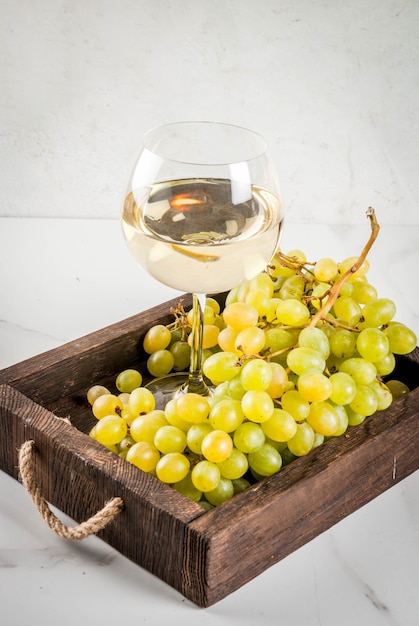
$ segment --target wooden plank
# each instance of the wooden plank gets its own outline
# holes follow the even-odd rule
[[[112,453],[86,435],[94,419],[85,399],[90,384],[113,379],[120,370],[135,364],[144,367],[141,339],[149,326],[170,321],[170,307],[178,304],[176,299],[146,312],[6,369],[0,372],[0,468],[17,478],[17,450],[26,439],[34,439],[37,449],[36,478],[47,499],[77,522],[85,520],[102,507],[107,499],[118,495],[125,501],[124,511],[98,535],[126,556],[154,574],[200,606],[208,606],[224,597],[418,468],[419,461],[419,348],[406,357],[399,357],[395,375],[415,390],[338,438],[334,439],[222,505],[205,514],[198,505]],[[72,426],[58,418],[71,415]]]
[[[125,506],[122,513],[97,535],[126,556],[175,588],[181,591],[183,551],[184,537],[188,523],[198,515],[203,514],[203,509],[168,486],[136,468],[9,386],[1,385],[0,390],[0,430],[2,434],[2,444],[0,448],[0,468],[16,478],[18,465],[17,452],[24,441],[34,440],[37,448],[35,480],[49,502],[78,522],[84,521],[101,508],[107,500],[115,496],[122,497]]]
[[[359,426],[351,429],[347,435],[331,440],[308,455],[293,462],[278,473],[189,524],[188,532],[190,543],[186,556],[209,552],[207,568],[204,572],[195,558],[196,574],[201,583],[195,602],[203,602],[207,605],[216,602],[285,557],[419,468],[418,448],[419,442],[419,388],[396,403],[391,409],[378,413]]]

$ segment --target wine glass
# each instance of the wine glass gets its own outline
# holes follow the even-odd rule
[[[206,296],[228,291],[245,279],[250,279],[265,269],[278,244],[283,221],[283,215],[275,170],[264,137],[248,129],[229,124],[214,122],[189,121],[166,124],[146,132],[141,151],[132,172],[122,212],[122,228],[128,247],[136,260],[149,274],[162,283],[179,291],[192,293],[193,315],[190,368],[188,373],[173,374],[153,380],[148,386],[158,399],[157,404],[162,407],[177,393],[186,391],[206,395],[211,393],[202,373],[202,339]]]

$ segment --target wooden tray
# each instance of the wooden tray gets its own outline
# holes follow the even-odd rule
[[[205,607],[215,603],[419,468],[419,350],[399,359],[397,373],[413,390],[390,407],[289,465],[226,503],[207,512],[195,503],[117,456],[86,435],[95,420],[85,400],[87,388],[93,383],[114,381],[116,373],[129,366],[143,366],[142,338],[149,327],[157,322],[168,323],[171,318],[169,311],[179,301],[173,300],[60,347],[0,371],[0,468],[18,480],[18,449],[27,440],[34,440],[36,447],[36,480],[48,501],[78,522],[86,520],[114,495],[124,500],[124,510],[97,535],[133,561],[159,577],[197,605]],[[71,425],[56,417],[71,417]]]

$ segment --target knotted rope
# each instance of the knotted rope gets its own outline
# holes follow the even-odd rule
[[[24,443],[20,448],[18,457],[19,461],[19,467],[22,483],[28,492],[35,504],[39,512],[51,530],[62,538],[67,539],[80,540],[96,533],[103,528],[116,517],[123,508],[124,504],[121,498],[115,497],[105,503],[104,507],[87,520],[73,527],[65,525],[51,510],[48,504],[34,478],[34,469],[35,447],[34,441],[30,440]]]

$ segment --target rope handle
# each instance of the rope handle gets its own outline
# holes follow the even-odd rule
[[[119,497],[115,497],[106,502],[104,507],[87,520],[73,527],[65,525],[51,510],[39,487],[36,483],[34,475],[35,447],[35,441],[29,440],[22,444],[18,452],[19,470],[23,485],[26,489],[44,520],[53,532],[62,538],[67,539],[80,540],[96,533],[103,528],[109,523],[120,513],[124,506],[123,500]]]

